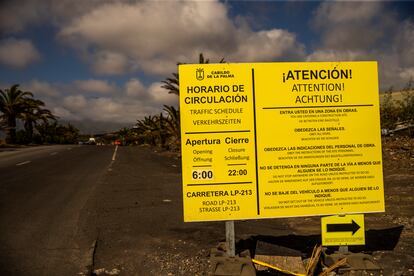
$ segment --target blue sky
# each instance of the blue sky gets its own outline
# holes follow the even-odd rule
[[[46,102],[47,106],[63,120],[82,123],[82,128],[107,130],[122,126],[131,126],[137,119],[160,112],[163,104],[176,105],[178,98],[162,89],[159,83],[176,70],[176,62],[197,62],[200,51],[212,61],[218,61],[222,58],[229,62],[361,60],[377,60],[379,64],[380,87],[383,91],[393,85],[397,90],[414,76],[414,2],[406,2],[283,1],[189,1],[77,0],[22,0],[18,1],[1,1],[0,8],[0,86],[3,89],[18,82],[22,89],[34,92],[36,96]]]

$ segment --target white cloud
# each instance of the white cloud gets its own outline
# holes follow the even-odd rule
[[[17,1],[9,0],[4,0],[0,2],[0,32],[7,33],[18,33],[24,31],[27,26],[39,25],[46,22],[58,26],[64,24],[74,16],[78,16],[90,11],[98,5],[122,0],[90,0],[84,1],[62,0],[21,0]]]
[[[410,80],[414,80],[414,67],[409,67],[411,68],[406,68],[401,71],[399,75],[400,77],[408,82]]]
[[[76,81],[68,83],[49,83],[45,81],[33,80],[27,83],[22,84],[22,89],[34,92],[36,98],[40,99],[46,103],[46,108],[50,109],[61,120],[68,121],[72,120],[77,121],[95,122],[110,122],[128,125],[132,125],[138,119],[161,112],[164,104],[178,106],[178,96],[169,94],[166,89],[161,88],[162,83],[158,82],[152,83],[147,87],[137,78],[131,78],[121,86],[117,86],[110,84],[106,81],[93,79],[88,80]],[[89,93],[81,93],[87,91],[96,93]]]
[[[81,16],[73,18],[70,24],[64,26],[59,33],[59,38],[77,48],[82,47],[82,52],[89,52],[89,58],[95,72],[106,74],[118,74],[139,69],[149,74],[165,75],[175,71],[177,62],[193,62],[201,51],[212,60],[218,60],[224,58],[229,61],[273,60],[304,57],[303,45],[297,42],[295,35],[285,30],[273,29],[254,32],[247,26],[238,26],[228,17],[226,4],[216,1],[160,2],[156,1],[132,3],[128,2],[114,3],[99,6],[92,11]],[[174,16],[170,15],[174,10]]]
[[[365,60],[370,60],[370,57],[366,55],[368,54],[366,52],[362,51],[342,50],[344,51],[332,50],[318,50],[314,52],[307,56],[306,60],[309,61],[344,61]]]
[[[33,93],[37,98],[37,96],[44,97],[44,96],[49,97],[55,97],[59,95],[58,89],[59,88],[47,82],[34,79],[25,86],[24,89],[29,91]]]
[[[123,111],[124,107],[123,105],[113,99],[109,98],[103,98],[89,99],[88,104],[88,109],[84,111],[90,119],[98,119],[104,121],[108,120],[109,121],[118,121],[121,119],[123,119],[124,113]]]
[[[414,51],[412,46],[414,42],[414,24],[411,20],[400,21],[395,13],[389,10],[386,2],[357,2],[333,1],[322,3],[315,12],[312,22],[315,28],[321,35],[321,43],[306,57],[306,61],[367,60],[374,60],[378,61],[380,89],[385,90],[392,86],[396,89],[400,89],[412,76],[412,69],[414,65]]]
[[[60,1],[44,0],[24,0],[20,6],[10,1],[4,10],[15,11],[17,15],[26,16],[20,22],[7,17],[5,21],[11,29],[22,30],[26,25],[34,22],[38,23],[47,18],[59,29],[58,36],[59,40],[70,45],[79,51],[80,55],[88,62],[95,73],[105,75],[118,75],[128,72],[140,70],[148,74],[165,75],[175,71],[177,62],[191,63],[197,60],[197,56],[201,52],[212,61],[217,61],[224,57],[229,62],[250,61],[299,60],[304,58],[304,46],[297,42],[295,34],[281,29],[272,29],[255,32],[247,24],[241,24],[240,16],[237,23],[229,18],[227,4],[217,1],[187,1],[183,2],[171,1],[134,1],[92,0],[79,3],[67,0]],[[174,16],[170,15],[174,10]]]
[[[129,58],[132,62],[137,64],[143,70],[151,72],[158,72],[160,62],[151,62],[155,60],[166,60],[173,66],[177,62],[176,57],[203,45],[208,44],[217,50],[223,46],[223,41],[230,41],[231,33],[233,27],[227,18],[225,6],[221,3],[209,2],[157,2],[140,2],[133,4],[116,3],[100,6],[91,12],[73,20],[71,24],[62,29],[59,37],[76,45],[80,40],[89,46],[97,47],[98,52],[111,53],[117,53],[115,59],[114,55],[98,54],[99,58],[105,60],[116,60],[120,68],[125,68],[125,57]],[[103,66],[99,66],[99,62],[93,66],[98,71],[105,70]],[[174,16],[171,16],[171,10],[174,10]],[[152,69],[153,63],[158,69]],[[160,68],[165,68],[164,63]]]
[[[255,32],[251,32],[241,33],[239,39],[239,46],[236,52],[229,56],[237,61],[271,61],[281,59],[301,60],[305,55],[304,50],[304,46],[297,42],[294,34],[282,29],[274,29],[270,30]]]
[[[160,86],[164,85],[163,84],[159,82],[154,82],[156,83],[151,84],[148,89],[148,92],[151,96],[155,105],[157,106],[168,105],[172,105],[177,106],[178,104],[179,98],[177,95],[168,93],[168,91]]]
[[[125,87],[126,95],[132,97],[146,97],[146,90],[144,86],[139,79],[133,78],[132,77],[125,85]]]
[[[70,111],[63,107],[59,106],[54,106],[51,111],[55,115],[60,119],[71,120],[79,120],[80,118],[79,116],[75,116],[75,114],[72,114]]]
[[[128,58],[124,54],[108,51],[100,51],[96,53],[90,61],[92,64],[93,71],[99,74],[106,75],[118,75],[124,73],[128,71]]]
[[[366,22],[378,16],[378,14],[382,12],[383,7],[383,3],[372,1],[349,2],[343,1],[331,1],[327,2],[323,2],[318,8],[315,12],[314,20],[316,25],[320,27],[328,27],[332,24],[340,24],[352,22],[357,23],[362,21]],[[328,22],[330,24],[325,24]]]
[[[83,109],[87,107],[87,102],[86,98],[82,95],[75,95],[71,96],[68,96],[63,99],[63,105],[68,109]]]
[[[161,108],[152,107],[152,105],[140,100],[132,100],[127,98],[107,97],[87,98],[81,95],[75,95],[73,96],[69,96],[64,99],[64,106],[58,109],[62,115],[62,119],[69,119],[97,121],[108,122],[112,122],[132,124],[144,116],[149,114],[153,114],[160,112]]]
[[[34,46],[31,41],[24,39],[20,39],[11,38],[0,41],[0,63],[5,64],[3,65],[10,66],[16,68],[23,68],[34,62],[38,61],[40,58],[40,54]]]
[[[23,31],[26,26],[33,23],[41,20],[41,11],[40,6],[36,6],[34,1],[3,1],[0,5],[0,31],[8,33],[14,33]],[[26,6],[29,5],[30,7]]]
[[[387,11],[386,6],[384,2],[362,1],[331,1],[329,2],[323,2],[316,11],[312,22],[317,31],[321,32],[322,36],[322,48],[329,48],[337,50],[365,50],[373,47],[378,48],[380,42],[386,35],[389,30],[396,27],[397,22],[393,13]]]
[[[399,53],[399,60],[402,66],[414,67],[414,22],[407,20],[402,22],[398,30],[394,43],[395,51]]]
[[[105,94],[113,92],[116,90],[116,86],[114,84],[110,84],[106,81],[94,79],[90,79],[88,80],[78,80],[73,83],[77,86],[78,90],[79,89],[86,92],[94,92],[101,93]]]

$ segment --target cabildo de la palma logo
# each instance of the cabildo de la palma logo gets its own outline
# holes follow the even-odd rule
[[[197,68],[196,71],[196,79],[200,81],[204,79],[204,69],[202,68]]]

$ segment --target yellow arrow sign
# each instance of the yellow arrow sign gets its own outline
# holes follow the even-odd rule
[[[321,220],[322,236],[322,245],[326,246],[347,245],[361,245],[365,244],[364,215],[359,215],[332,216],[323,217]]]

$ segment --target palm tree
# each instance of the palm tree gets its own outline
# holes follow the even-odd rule
[[[127,145],[130,139],[131,133],[132,133],[131,130],[125,127],[123,128],[121,128],[118,132],[118,137],[122,142],[123,145]]]
[[[59,124],[55,119],[51,123],[47,120],[37,125],[36,129],[39,133],[42,144],[43,143],[71,144],[76,143],[79,136],[79,130],[71,124],[63,125]]]
[[[165,127],[166,119],[161,112],[159,115],[155,117],[157,119],[153,122],[155,123],[154,126],[155,126],[154,133],[158,139],[158,142],[161,148],[166,146],[166,142],[168,135],[168,134]]]
[[[4,116],[0,115],[0,130],[5,130],[6,126],[6,122],[3,117]]]
[[[170,106],[164,105],[163,111],[164,110],[167,114],[166,123],[166,127],[168,134],[169,132],[171,142],[175,147],[179,146],[180,140],[180,114],[178,109],[176,109],[172,106]]]
[[[0,90],[0,111],[2,114],[0,115],[2,120],[5,121],[6,127],[5,126],[6,134],[6,143],[16,143],[16,122],[18,117],[23,113],[25,108],[25,104],[29,97],[33,97],[33,94],[30,92],[24,92],[19,89],[19,85],[15,83],[10,89]]]
[[[165,80],[161,82],[165,84],[160,87],[167,89],[165,90],[168,90],[168,93],[172,94],[179,95],[179,74],[177,73],[172,73],[173,76],[171,77],[167,77],[166,80]],[[199,56],[199,64],[207,64],[209,63],[209,59],[205,59],[202,53],[200,53]],[[223,63],[225,62],[224,58],[222,58],[219,63]],[[177,65],[184,64],[182,63],[178,63]]]
[[[50,123],[47,121],[38,125],[36,128],[39,133],[41,142],[44,143],[49,143],[53,142],[56,131],[57,123],[57,121],[52,121],[54,122]]]
[[[157,146],[157,136],[158,136],[156,132],[157,130],[157,123],[158,119],[157,116],[153,116],[149,115],[151,116],[145,116],[143,120],[138,120],[136,125],[137,127],[138,132],[141,133],[141,136],[144,143],[149,144],[153,146]]]
[[[166,80],[165,80],[161,82],[165,84],[160,87],[167,89],[169,94],[172,94],[179,95],[179,77],[178,73],[172,73],[173,77],[167,77]]]
[[[161,148],[167,147],[166,141],[169,136],[169,134],[166,128],[166,122],[167,118],[161,113],[158,115],[144,117],[142,120],[138,120],[136,126],[136,130],[139,134],[143,142],[150,145],[154,146],[158,146]]]
[[[43,101],[34,99],[27,99],[24,104],[24,111],[20,114],[19,118],[24,121],[24,127],[28,141],[28,142],[32,142],[33,138],[34,127],[37,127],[39,121],[46,122],[49,120],[57,120],[56,116],[54,116],[50,110],[43,108],[44,104],[45,105]]]
[[[56,128],[56,134],[55,138],[53,142],[55,143],[64,144],[71,144],[75,143],[78,138],[79,134],[79,130],[71,124],[69,123],[65,125],[58,124]]]

